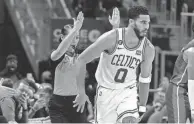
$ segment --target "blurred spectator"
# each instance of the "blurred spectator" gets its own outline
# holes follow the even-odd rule
[[[41,83],[47,83],[51,84],[52,82],[52,76],[50,71],[44,71],[43,73],[42,71],[41,79]]]
[[[76,16],[78,14],[82,7],[79,1],[81,0],[73,0],[72,3],[72,8],[74,9]]]
[[[95,18],[96,16],[96,11],[98,7],[99,3],[99,0],[74,0],[72,5],[76,12],[76,16],[80,10],[81,11],[84,13],[84,17],[88,17],[92,18],[91,17]]]
[[[99,6],[100,8],[100,10],[104,11],[108,11],[106,12],[111,13],[113,8],[116,7],[120,8],[121,6],[122,8],[122,0],[100,0]]]
[[[2,85],[3,86],[11,88],[13,88],[13,86],[14,82],[10,79],[7,78],[3,80]]]
[[[3,115],[6,119],[8,123],[13,122],[23,123],[27,123],[28,121],[28,113],[27,100],[30,98],[32,98],[34,93],[37,92],[38,88],[36,87],[35,83],[26,79],[24,79],[20,84],[16,90],[17,90],[18,94],[12,97],[3,97],[5,98],[1,99],[0,104],[1,108],[0,115]]]
[[[30,109],[29,114],[29,118],[34,118],[47,117],[49,116],[48,105],[50,99],[52,94],[52,88],[51,84],[45,83],[43,84],[42,85],[42,90],[41,88],[38,92],[38,96],[39,96],[37,100],[35,102],[32,108]]]
[[[148,123],[167,123],[168,119],[167,118],[167,113],[166,106],[165,106],[160,110],[162,111],[157,111],[151,115],[148,121]]]
[[[169,79],[167,77],[163,77],[161,80],[161,82],[159,86],[159,88],[152,90],[150,91],[154,93],[154,97],[153,104],[152,106],[148,108],[141,121],[141,123],[162,123],[167,121],[167,113],[165,103],[165,95],[169,85]]]
[[[145,6],[145,0],[123,0],[122,4],[125,9],[130,10],[128,9],[134,6]]]
[[[16,55],[11,54],[7,56],[6,61],[6,66],[4,70],[0,72],[0,77],[6,78],[10,78],[14,83],[21,79],[22,79],[22,77],[20,73],[19,73],[17,69],[18,67],[18,60]]]

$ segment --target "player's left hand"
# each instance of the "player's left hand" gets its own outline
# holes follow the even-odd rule
[[[83,112],[85,107],[85,103],[87,102],[90,103],[89,99],[85,92],[80,93],[78,94],[73,102],[74,103],[73,107],[77,107],[77,112],[79,112],[79,110],[82,114]]]
[[[116,7],[113,9],[112,18],[109,14],[109,21],[113,27],[117,27],[118,29],[120,22],[120,13],[118,8]]]

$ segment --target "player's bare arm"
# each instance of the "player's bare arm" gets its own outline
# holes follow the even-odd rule
[[[194,47],[192,47],[188,48],[185,52],[184,50],[183,57],[184,59],[187,63],[188,81],[188,94],[191,110],[192,115],[194,118],[194,100],[193,96],[194,92]]]
[[[77,21],[75,18],[74,21],[74,26],[72,30],[70,32],[62,41],[56,50],[54,50],[51,54],[51,59],[54,61],[58,60],[58,59],[62,57],[67,50],[73,40],[74,36],[75,38],[76,32],[77,32],[81,29],[83,22],[84,19],[82,11],[81,13],[80,11],[77,17]]]
[[[107,32],[102,35],[91,45],[85,50],[83,52],[78,58],[78,60],[77,64],[86,64],[93,60],[94,59],[100,57],[101,53],[105,51],[106,50],[111,51],[112,47],[113,49],[116,43],[116,31],[114,30],[110,30],[112,31]]]
[[[94,59],[99,57],[100,55],[104,50],[111,51],[116,42],[116,38],[115,34],[116,34],[115,30],[112,30],[108,32],[103,34],[103,35],[98,38],[96,42],[89,46],[78,58],[76,62],[76,66],[77,70],[76,75],[78,81],[79,79],[79,78],[83,72],[84,69],[85,71],[86,64]],[[76,82],[81,84],[78,84],[78,88],[81,88],[82,86],[82,89],[79,89],[79,94],[76,98],[74,102],[74,107],[78,107],[77,111],[78,110],[84,106],[86,101],[88,101],[88,98],[86,98],[85,91],[84,92],[83,88],[85,85],[81,82]]]
[[[142,61],[141,68],[141,73],[139,77],[139,97],[140,101],[139,106],[140,104],[140,109],[139,107],[140,112],[145,112],[146,108],[145,106],[146,106],[148,98],[149,91],[149,87],[151,80],[152,64],[153,61],[155,56],[155,49],[153,45],[152,45],[149,41],[146,45],[144,56],[143,63]]]

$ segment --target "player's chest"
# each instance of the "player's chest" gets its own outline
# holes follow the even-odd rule
[[[115,53],[110,56],[109,57],[109,64],[114,67],[116,66],[119,67],[125,67],[133,69],[137,69],[136,68],[142,61],[142,54],[139,54],[142,52],[139,50],[130,51],[128,50],[119,50],[121,51],[116,51]]]

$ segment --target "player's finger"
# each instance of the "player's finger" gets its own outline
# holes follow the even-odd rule
[[[1,86],[4,80],[4,78],[1,78],[0,83]]]
[[[71,18],[73,19],[73,23],[75,24],[76,20],[75,18]]]
[[[74,107],[79,106],[79,105],[80,104],[76,103],[72,106]]]
[[[113,15],[112,13],[113,17],[116,13],[115,7],[113,10]]]
[[[77,18],[79,20],[83,17],[83,13],[80,11]]]
[[[77,108],[77,112],[79,112],[81,108],[81,106],[80,104]]]
[[[115,13],[116,15],[120,15],[119,9],[116,7],[115,9]]]
[[[111,16],[109,14],[109,22],[111,20]]]
[[[79,95],[77,95],[74,101],[73,102],[73,103],[77,103]]]
[[[84,105],[82,105],[81,109],[81,113],[83,113],[85,107],[85,103]]]

